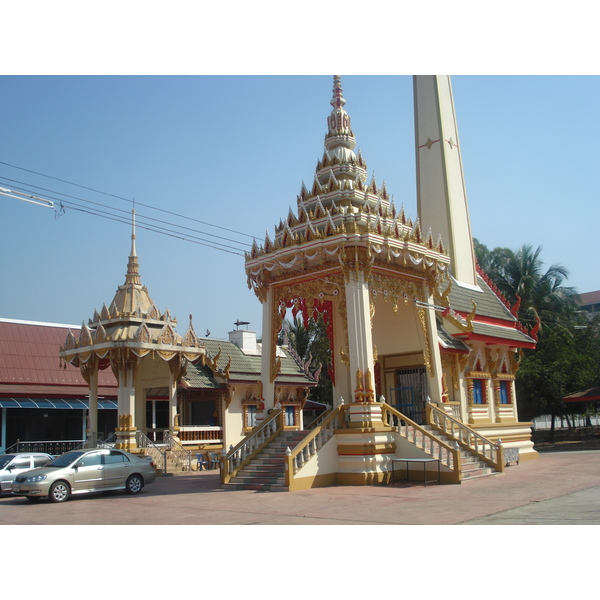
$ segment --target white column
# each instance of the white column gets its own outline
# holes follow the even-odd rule
[[[169,390],[169,429],[172,434],[175,434],[175,418],[177,414],[177,384],[176,377],[173,371],[173,369],[169,369],[168,392]]]
[[[146,391],[143,387],[141,376],[141,367],[136,370],[134,389],[135,397],[135,417],[133,424],[137,429],[147,434],[146,423]]]
[[[274,407],[275,385],[271,380],[271,368],[273,356],[276,349],[272,343],[273,331],[274,327],[273,320],[273,292],[272,288],[267,288],[266,298],[263,304],[262,333],[261,381],[262,383],[263,396],[265,403],[265,411]]]
[[[442,402],[442,377],[443,373],[440,348],[437,332],[437,324],[435,316],[435,311],[431,308],[424,309],[430,355],[429,358],[431,367],[428,371],[430,397],[432,402],[437,404]],[[426,301],[431,305],[434,305],[434,298],[431,294]]]
[[[374,372],[373,345],[370,312],[369,290],[362,271],[357,272],[351,271],[345,285],[346,304],[348,323],[348,334],[350,369],[351,390],[355,390],[357,373],[359,368],[365,377],[369,370],[374,384]],[[348,399],[351,403],[354,399]]]
[[[83,433],[85,433],[87,438],[91,438],[97,443],[96,435],[98,430],[98,369],[95,368],[91,370],[89,377],[89,407],[88,411],[89,417],[88,431]]]
[[[121,371],[119,379],[118,398],[118,411],[119,415],[132,415],[132,425],[135,425],[135,396],[134,375],[132,366],[127,364]]]

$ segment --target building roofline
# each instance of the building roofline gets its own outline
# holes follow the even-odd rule
[[[24,325],[28,325],[48,327],[53,327],[77,329],[81,329],[81,325],[64,324],[43,322],[20,320],[4,318],[0,318],[0,323],[4,323]]]

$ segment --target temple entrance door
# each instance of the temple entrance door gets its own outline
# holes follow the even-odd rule
[[[425,405],[428,394],[428,383],[426,369],[419,366],[418,368],[400,369],[396,371],[396,379],[397,387],[391,389],[391,397],[395,399],[393,406],[412,420],[421,425],[425,424]]]

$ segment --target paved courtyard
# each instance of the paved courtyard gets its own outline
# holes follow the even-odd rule
[[[130,496],[120,492],[74,497],[64,504],[34,503],[7,495],[0,496],[0,525],[423,525],[478,524],[493,525],[522,524],[545,525],[585,525],[600,524],[600,451],[542,453],[539,459],[507,467],[505,474],[467,482],[461,485],[423,486],[398,483],[393,486],[333,487],[286,493],[220,490],[218,473],[211,471],[159,478],[138,496]]]

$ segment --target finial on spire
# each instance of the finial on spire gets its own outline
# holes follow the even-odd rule
[[[139,270],[139,266],[137,258],[135,240],[136,237],[135,232],[135,209],[132,209],[132,230],[131,239],[132,241],[131,250],[128,263],[126,278],[126,284],[140,284]]]
[[[132,243],[130,256],[136,256],[136,250],[135,241],[136,237],[135,230],[135,208],[133,208],[132,211],[132,232],[131,237]]]
[[[343,97],[343,92],[341,84],[341,79],[339,75],[334,75],[333,99],[329,103],[335,108],[341,108],[347,103]]]

